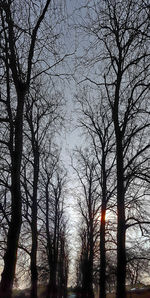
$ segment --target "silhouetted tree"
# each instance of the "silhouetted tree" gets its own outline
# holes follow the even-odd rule
[[[32,239],[31,258],[31,297],[37,296],[37,283],[38,279],[37,266],[37,257],[38,235],[37,229],[38,209],[38,198],[39,188],[38,190],[41,164],[40,159],[41,161],[42,155],[47,150],[46,145],[49,141],[50,131],[51,133],[51,139],[62,120],[62,114],[60,117],[60,110],[62,106],[62,96],[60,99],[59,93],[55,91],[49,95],[48,92],[44,91],[42,84],[35,82],[35,86],[32,86],[32,91],[28,97],[26,103],[25,118],[26,124],[25,131],[25,135],[26,151],[24,155],[24,161],[26,165],[26,169],[27,172],[24,178],[23,176],[24,181],[23,185],[26,193],[26,199],[30,194],[31,219],[30,223]],[[29,178],[27,183],[26,177],[30,175],[30,180]],[[24,204],[28,204],[28,200],[26,200]],[[30,167],[27,167],[28,163]],[[54,129],[55,125],[57,127]]]
[[[1,42],[0,46],[1,50],[1,57],[3,65],[3,72],[5,75],[6,80],[3,81],[6,87],[5,86],[6,93],[1,94],[1,104],[3,105],[5,112],[5,117],[0,121],[8,123],[8,137],[5,145],[8,149],[11,165],[11,217],[7,237],[7,246],[4,258],[4,266],[1,283],[0,297],[11,297],[11,293],[12,289],[15,272],[16,262],[18,243],[22,219],[21,216],[21,209],[22,201],[21,203],[20,175],[22,155],[23,133],[23,117],[25,101],[27,93],[28,93],[31,81],[31,74],[33,63],[33,59],[38,31],[50,3],[50,0],[46,1],[45,5],[41,11],[41,13],[38,18],[36,17],[36,21],[31,30],[31,24],[25,29],[17,27],[17,19],[19,19],[22,12],[15,8],[15,3],[10,0],[8,1],[1,1],[0,9],[1,19]],[[28,48],[26,48],[26,54],[24,57],[22,43],[28,40]],[[24,38],[27,32],[30,33],[27,39]],[[32,25],[34,18],[32,15]],[[26,56],[26,62],[24,63],[25,56]],[[18,15],[15,14],[17,10]],[[0,141],[3,143],[4,139]]]
[[[41,211],[41,216],[43,223],[42,231],[43,231],[42,238],[44,234],[44,245],[46,250],[45,252],[47,256],[47,276],[48,284],[46,297],[58,297],[62,293],[66,293],[67,282],[68,276],[68,261],[69,261],[67,245],[66,234],[67,233],[66,226],[66,222],[64,210],[65,189],[66,179],[66,174],[59,165],[59,154],[56,150],[50,155],[50,151],[47,156],[43,157],[42,175],[40,183],[41,187],[41,196],[43,200]]]
[[[80,120],[81,126],[86,136],[89,140],[90,147],[92,150],[92,154],[95,158],[97,162],[96,170],[97,178],[101,190],[101,194],[99,200],[100,205],[101,203],[101,210],[99,214],[101,220],[100,221],[100,295],[102,298],[106,298],[106,233],[106,212],[109,207],[108,204],[109,200],[113,197],[116,188],[115,177],[115,154],[114,145],[115,147],[114,138],[114,133],[112,124],[111,113],[110,107],[105,99],[104,94],[99,95],[102,98],[97,97],[92,91],[90,87],[87,86],[86,89],[80,90],[77,97],[78,103],[80,104],[81,114]]]
[[[84,64],[84,68],[93,65],[93,70],[87,75],[85,75],[85,79],[94,84],[98,88],[102,87],[106,91],[107,100],[111,108],[113,124],[115,133],[116,153],[117,194],[117,213],[118,219],[117,242],[117,298],[126,297],[125,285],[126,271],[126,249],[125,245],[126,231],[125,197],[128,185],[127,181],[128,171],[131,174],[130,179],[134,177],[135,164],[140,164],[140,160],[144,155],[144,161],[146,161],[145,157],[149,149],[149,142],[147,136],[150,124],[149,119],[148,97],[149,83],[149,75],[148,71],[149,65],[149,6],[147,2],[139,1],[138,4],[133,1],[114,1],[109,0],[100,2],[94,1],[94,5],[85,7],[85,17],[84,22],[81,26],[89,37],[90,43],[90,48],[87,43],[86,55],[82,57]],[[101,69],[101,74],[98,70]]]
[[[0,6],[0,13],[1,17],[0,26],[0,32],[1,36],[0,45],[0,56],[2,63],[1,68],[2,72],[0,77],[3,90],[0,95],[1,111],[0,122],[2,130],[0,142],[3,148],[3,160],[7,166],[7,170],[5,175],[1,174],[3,187],[7,188],[7,206],[9,206],[9,217],[7,210],[3,208],[5,199],[1,206],[2,213],[6,215],[2,222],[6,224],[5,235],[7,238],[7,243],[5,246],[4,265],[1,283],[0,297],[11,297],[11,293],[15,274],[18,244],[22,220],[21,172],[22,152],[26,148],[23,140],[24,122],[24,114],[26,102],[31,89],[36,78],[44,74],[48,77],[53,73],[54,78],[57,65],[64,60],[67,55],[62,50],[56,51],[58,44],[60,30],[59,25],[62,20],[61,11],[64,9],[57,3],[56,5],[50,0],[42,2],[26,1],[21,2],[8,0],[9,1],[1,1]],[[37,194],[37,189],[39,165],[39,149],[36,143],[35,131],[32,133],[32,148],[34,152],[34,190],[33,197],[36,198]],[[32,206],[32,231],[37,229],[36,226],[37,219],[36,212],[36,199],[34,199]],[[36,247],[32,251],[34,262],[33,268],[35,268],[36,250],[37,242],[36,237],[36,233],[33,233],[33,246]],[[5,184],[8,178],[9,183]],[[34,270],[36,276],[36,268]],[[49,13],[46,15],[47,10]],[[38,279],[35,277],[34,280]]]
[[[79,208],[81,215],[83,223],[82,222],[83,229],[82,227],[80,232],[81,246],[81,256],[79,264],[80,264],[81,276],[82,297],[94,297],[93,286],[93,269],[94,257],[96,242],[98,238],[99,226],[98,228],[99,220],[98,222],[99,216],[100,205],[99,196],[100,196],[99,189],[99,185],[97,181],[96,171],[97,163],[90,153],[88,153],[88,150],[83,151],[81,150],[76,150],[75,155],[77,160],[77,164],[72,166],[76,172],[81,187],[79,188],[80,190],[77,195]]]

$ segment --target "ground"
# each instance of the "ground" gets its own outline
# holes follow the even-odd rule
[[[150,288],[144,289],[138,289],[133,291],[129,291],[127,294],[127,298],[150,298]],[[24,291],[15,290],[14,293],[13,298],[22,298],[29,297],[29,295],[24,295],[24,293],[29,294],[29,289],[28,289]],[[44,288],[42,287],[41,287],[38,289],[39,293],[39,298],[40,298]],[[111,293],[113,294],[107,294],[107,298],[115,298],[115,293]],[[69,294],[68,298],[75,298],[75,295],[73,294]],[[94,297],[97,298],[99,297]],[[42,296],[43,298],[43,295]]]
[[[132,291],[128,292],[127,297],[128,298],[150,298],[150,289],[142,289],[144,290],[140,289],[142,290],[137,290],[133,292]],[[107,298],[115,298],[115,294],[109,294],[108,293]]]

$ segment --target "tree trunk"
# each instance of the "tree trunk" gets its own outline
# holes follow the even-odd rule
[[[11,175],[12,184],[11,193],[12,202],[11,209],[11,219],[8,231],[7,240],[7,246],[4,258],[4,267],[2,275],[0,291],[0,298],[12,298],[12,291],[13,283],[15,275],[15,271],[17,258],[17,253],[19,237],[21,227],[22,217],[22,212],[21,207],[22,209],[20,182],[20,174],[22,154],[23,128],[23,116],[24,100],[26,91],[25,90],[17,90],[18,99],[18,103],[16,115],[15,126],[15,136],[14,149],[11,153],[11,160],[12,164]]]
[[[12,209],[11,220],[8,232],[7,241],[7,247],[6,252],[4,258],[4,269],[2,274],[1,285],[0,294],[0,298],[11,298],[12,296],[12,291],[13,283],[15,275],[15,271],[17,258],[17,253],[19,237],[21,225],[21,202],[20,198],[21,198],[19,190],[19,183],[18,185],[15,185],[17,189],[16,189],[14,194],[15,198],[13,201],[12,205]]]
[[[105,222],[106,208],[106,204],[103,204],[102,202],[101,215],[101,219],[100,236],[100,296],[98,297],[102,298],[106,298],[106,259],[105,242]]]
[[[91,221],[91,228],[90,243],[89,261],[89,272],[87,272],[87,274],[88,280],[87,278],[88,292],[90,293],[90,297],[93,298],[94,298],[93,285],[93,265],[94,253],[93,234],[93,218]]]
[[[31,292],[30,297],[33,298],[37,298],[37,281],[38,279],[37,266],[36,262],[37,258],[37,226],[36,224],[37,214],[34,215],[35,212],[36,214],[36,211],[32,212],[32,216],[36,216],[34,218],[34,222],[32,222],[32,241],[31,258]]]
[[[126,276],[126,259],[125,238],[125,216],[124,195],[124,186],[123,165],[123,156],[121,140],[119,139],[118,138],[117,145],[117,212],[118,216],[117,235],[117,290],[116,297],[118,298],[122,297],[123,298],[127,297],[126,296],[125,282]]]
[[[47,289],[47,294],[46,298],[53,298],[57,297],[58,292],[57,294],[56,279],[56,266],[55,262],[54,262],[50,264],[50,279]]]
[[[92,267],[93,267],[90,261],[88,260],[90,259],[85,259],[88,257],[86,256],[84,261],[83,262],[83,268],[82,272],[83,276],[82,285],[82,297],[93,298],[94,298],[93,287],[92,288],[93,272]]]
[[[31,224],[32,238],[31,260],[31,292],[30,297],[33,298],[37,298],[37,284],[38,280],[37,263],[37,191],[38,185],[39,167],[39,152],[37,144],[32,144],[34,156],[34,169],[33,188],[32,207],[32,220]]]
[[[126,298],[126,291],[125,287],[126,275],[126,260],[125,237],[125,201],[124,179],[124,168],[123,145],[123,133],[120,126],[119,117],[120,90],[121,83],[122,77],[122,50],[120,47],[119,49],[118,70],[116,86],[115,93],[115,97],[114,106],[112,111],[115,131],[116,140],[116,144],[117,178],[117,287],[116,298]]]
[[[106,187],[107,189],[106,182],[106,161],[104,147],[103,147],[102,148],[102,200],[101,213],[101,217],[100,236],[100,296],[98,297],[102,298],[106,298],[106,258],[105,241],[105,228],[106,224],[105,220],[106,212]],[[103,145],[102,143],[102,147]]]
[[[49,270],[50,274],[49,281],[47,288],[46,294],[46,298],[53,298],[57,297],[56,286],[56,270],[55,253],[55,244],[53,249],[52,244],[52,240],[50,235],[49,226],[49,194],[48,187],[50,179],[48,177],[48,180],[46,186],[46,191],[45,196],[46,194],[46,232],[47,240],[48,254],[48,258]]]
[[[89,203],[88,209],[89,215],[89,233],[88,237],[89,241],[89,252],[87,252],[87,264],[85,268],[85,283],[83,288],[85,289],[85,293],[87,297],[89,297],[94,298],[93,285],[93,265],[94,251],[93,234],[93,220],[92,203],[92,194],[91,196],[92,190],[92,183],[90,179],[89,192],[89,199],[88,197]]]

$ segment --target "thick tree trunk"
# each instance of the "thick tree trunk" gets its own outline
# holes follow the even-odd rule
[[[105,166],[106,161],[104,148],[103,146],[102,157],[102,200],[101,213],[101,217],[100,236],[100,296],[98,297],[102,298],[106,298],[106,258],[105,241],[105,230],[106,224],[105,220],[106,212],[106,187],[107,189],[106,182],[106,164]]]
[[[14,195],[15,197],[15,201],[13,198],[11,220],[8,233],[7,240],[7,247],[6,252],[4,258],[4,269],[2,274],[1,285],[0,294],[0,298],[11,298],[12,296],[12,291],[13,283],[15,275],[16,262],[17,258],[17,253],[19,237],[21,225],[21,202],[20,197],[21,199],[19,188],[19,184],[13,186],[17,188],[16,189]]]
[[[47,293],[46,298],[53,298],[57,297],[58,293],[57,294],[56,278],[56,266],[55,262],[51,262],[50,267],[49,265],[50,269],[50,279],[47,289]]]
[[[46,294],[46,298],[53,298],[57,297],[56,279],[56,265],[57,267],[56,260],[56,254],[55,250],[56,246],[55,243],[53,248],[52,245],[52,240],[50,236],[49,225],[49,193],[48,189],[49,181],[49,177],[46,186],[46,223],[46,231],[47,239],[48,255],[49,270],[50,274],[49,281],[47,288]],[[56,234],[56,226],[55,228],[55,234]],[[53,241],[56,242],[56,239]],[[55,235],[54,239],[56,237],[56,235]]]
[[[21,211],[22,204],[21,200],[20,177],[20,172],[22,155],[23,125],[23,111],[25,94],[25,90],[17,90],[18,98],[18,103],[16,115],[15,126],[15,136],[14,149],[11,153],[11,160],[12,164],[11,177],[12,181],[11,194],[12,198],[11,213],[11,219],[8,231],[7,240],[7,246],[4,258],[4,267],[2,275],[0,290],[0,298],[12,298],[12,291],[13,283],[15,275],[15,271],[17,258],[17,253],[19,237],[21,227],[22,217],[22,209]],[[10,145],[13,146],[13,144]]]
[[[35,139],[33,144],[32,144],[34,156],[34,168],[33,187],[32,207],[32,220],[31,224],[32,238],[31,258],[31,292],[30,297],[33,298],[37,298],[37,284],[38,280],[37,263],[37,220],[37,190],[38,186],[39,166],[39,152],[37,144],[35,147]]]
[[[93,285],[93,263],[94,253],[93,232],[93,221],[91,209],[91,204],[89,201],[89,211],[90,217],[89,232],[89,236],[88,234],[89,241],[88,250],[85,255],[85,258],[83,262],[82,273],[82,296],[85,297],[89,297],[94,298]]]
[[[66,264],[65,247],[65,243],[64,236],[61,235],[60,242],[60,250],[59,261],[58,278],[59,282],[58,286],[60,294],[60,297],[65,297],[63,298],[67,297],[67,279]]]
[[[93,267],[90,260],[89,259],[85,259],[83,262],[82,273],[83,277],[82,284],[82,297],[93,298],[94,298],[93,285],[92,287],[93,273]]]
[[[89,262],[89,272],[87,272],[88,280],[87,279],[88,289],[89,294],[90,292],[90,297],[93,298],[94,298],[93,283],[93,265],[94,253],[93,249],[94,251],[93,236],[93,218],[92,220],[91,227],[92,233],[91,231],[90,242],[90,247]]]
[[[115,93],[115,98],[113,110],[113,118],[115,130],[116,142],[116,149],[117,171],[117,287],[116,298],[126,298],[126,291],[125,287],[126,275],[126,259],[125,236],[125,201],[124,178],[124,168],[123,145],[123,133],[120,126],[119,117],[120,90],[121,83],[122,77],[122,50],[120,47],[119,49],[118,70],[116,86]]]
[[[93,234],[93,219],[92,202],[92,197],[91,193],[92,189],[91,188],[92,184],[90,182],[89,189],[89,199],[88,197],[89,203],[88,209],[89,215],[89,230],[88,234],[89,244],[88,246],[89,252],[87,252],[87,261],[85,264],[85,269],[84,274],[85,274],[84,278],[83,289],[85,297],[89,297],[94,298],[93,285],[93,265],[94,251]]]
[[[123,165],[123,153],[121,141],[122,140],[118,139],[117,144],[117,212],[118,216],[117,235],[117,292],[116,297],[118,298],[122,297],[123,298],[127,297],[126,296],[125,282],[126,276],[126,259],[125,238],[125,216],[124,195],[124,186]]]
[[[54,227],[54,231],[53,240],[50,263],[49,262],[50,275],[50,279],[49,283],[50,295],[46,298],[51,297],[49,298],[57,297],[58,288],[57,290],[58,282],[56,276],[57,272],[58,258],[58,252],[59,234],[59,216],[58,209],[59,199],[55,193],[56,197],[55,198],[55,212]]]
[[[37,216],[35,214],[34,221],[33,223],[32,221],[32,241],[31,258],[31,292],[30,297],[33,298],[37,298],[37,282],[38,278],[37,267],[37,229],[36,220]],[[34,216],[34,212],[32,212],[33,217]]]
[[[98,297],[102,298],[106,298],[106,259],[105,242],[105,222],[106,208],[106,204],[102,204],[101,213],[101,219],[100,236],[100,296]]]

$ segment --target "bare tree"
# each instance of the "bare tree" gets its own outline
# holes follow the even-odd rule
[[[126,249],[125,245],[126,231],[125,196],[127,189],[126,177],[128,176],[128,171],[133,170],[130,178],[134,176],[135,163],[139,164],[144,151],[144,160],[143,165],[146,160],[145,156],[148,154],[150,144],[146,137],[149,130],[149,110],[148,106],[149,76],[148,70],[149,66],[149,7],[147,2],[140,1],[138,4],[133,1],[113,1],[109,0],[100,3],[95,0],[93,6],[84,7],[86,17],[82,26],[86,33],[89,34],[90,46],[83,58],[84,66],[93,66],[93,72],[85,76],[85,79],[92,83],[98,88],[102,87],[106,91],[107,100],[111,108],[115,134],[116,150],[117,197],[117,209],[118,219],[117,242],[117,297],[126,297],[125,285],[126,271]],[[99,64],[101,66],[102,76],[99,72]]]
[[[148,276],[149,274],[149,268],[148,270],[150,259],[149,250],[147,246],[146,248],[145,242],[148,242],[144,238],[142,242],[140,238],[140,241],[136,241],[133,247],[127,249],[127,280],[129,284],[133,287],[136,287],[136,284],[144,282],[144,280],[143,276]]]
[[[95,96],[90,87],[87,86],[86,89],[81,90],[78,93],[77,99],[80,105],[80,110],[81,116],[79,120],[82,128],[86,136],[88,136],[89,140],[90,147],[94,158],[94,155],[97,161],[97,165],[95,170],[97,175],[97,180],[99,184],[101,190],[101,194],[99,200],[100,205],[101,203],[100,219],[101,217],[100,226],[100,295],[102,298],[106,298],[106,210],[111,207],[107,205],[109,201],[113,197],[116,189],[115,176],[115,170],[114,170],[116,158],[115,159],[114,137],[114,133],[111,116],[111,111],[106,99],[106,102],[103,94],[101,94],[100,97]]]
[[[46,251],[47,258],[48,276],[47,274],[48,284],[46,297],[56,297],[62,294],[64,295],[66,292],[68,272],[68,257],[66,235],[67,232],[65,215],[64,210],[65,189],[66,179],[66,174],[59,165],[59,153],[55,150],[50,156],[50,151],[47,156],[43,157],[43,165],[41,175],[41,179],[40,183],[41,187],[41,196],[43,203],[41,210],[41,218],[43,222],[42,229],[41,239],[45,238],[44,243]]]
[[[2,72],[1,79],[2,87],[0,100],[4,114],[1,114],[0,122],[2,127],[1,144],[5,149],[5,153],[9,157],[6,162],[10,164],[9,184],[6,186],[9,191],[9,199],[11,203],[11,213],[9,213],[9,221],[7,237],[7,244],[4,259],[4,267],[2,275],[0,297],[11,297],[11,293],[14,279],[16,265],[17,251],[22,219],[22,210],[21,190],[20,177],[22,156],[23,144],[23,135],[24,109],[30,88],[35,78],[44,73],[48,75],[52,74],[51,69],[55,75],[56,66],[67,56],[63,51],[56,51],[59,33],[56,27],[60,24],[62,17],[60,17],[60,7],[58,2],[58,7],[50,0],[44,2],[24,1],[21,2],[8,0],[9,1],[1,1],[0,8],[1,19],[0,26],[1,39],[0,44],[0,57],[2,61]],[[49,24],[53,21],[53,27]],[[36,226],[36,214],[34,222]],[[49,14],[45,15],[49,9]],[[35,150],[35,143],[34,141],[34,152]],[[3,178],[3,186],[5,178]],[[34,74],[32,71],[34,67]]]
[[[84,153],[82,150],[76,150],[75,155],[77,160],[77,164],[73,166],[79,180],[80,186],[81,184],[80,190],[77,194],[79,208],[81,215],[83,223],[82,225],[83,227],[80,232],[81,237],[81,247],[82,245],[81,254],[80,264],[81,272],[81,279],[82,295],[85,297],[94,297],[93,286],[93,270],[95,251],[96,244],[99,234],[99,222],[98,220],[99,216],[100,204],[99,195],[100,197],[99,188],[99,184],[97,181],[96,169],[97,163],[88,150],[86,149]]]
[[[27,94],[30,86],[32,66],[37,34],[42,21],[43,20],[51,0],[47,0],[46,3],[33,28],[29,27],[30,33],[29,48],[26,57],[26,71],[22,64],[22,60],[24,57],[20,58],[20,53],[18,48],[19,40],[19,32],[15,17],[14,8],[15,4],[11,1],[2,1],[0,9],[1,17],[1,32],[2,36],[1,43],[1,56],[4,68],[4,72],[6,75],[6,96],[1,97],[1,102],[6,109],[6,115],[5,119],[1,119],[3,122],[7,120],[10,134],[6,145],[10,153],[11,167],[11,219],[8,231],[7,240],[7,246],[4,259],[4,269],[2,275],[0,297],[11,297],[11,293],[12,289],[15,272],[17,251],[17,250],[22,218],[21,217],[21,199],[20,178],[20,174],[22,154],[23,132],[23,116],[25,100]],[[10,87],[10,81],[12,81],[16,99],[14,104],[12,105],[11,101],[12,93]],[[26,32],[22,29],[20,30],[22,36]],[[0,141],[4,143],[4,140]],[[20,41],[23,37],[21,36]]]
[[[35,91],[32,85],[32,91],[28,97],[26,104],[25,116],[26,124],[25,131],[26,151],[24,157],[24,161],[26,165],[26,171],[28,171],[30,176],[30,184],[28,178],[28,184],[25,177],[24,186],[26,193],[26,198],[30,193],[31,204],[31,228],[32,238],[31,261],[31,297],[37,297],[37,279],[38,281],[37,272],[37,255],[38,235],[37,230],[38,208],[38,189],[40,170],[40,164],[41,156],[46,150],[46,145],[49,141],[50,132],[51,130],[51,139],[59,125],[57,124],[62,123],[62,114],[60,117],[60,110],[62,106],[62,96],[61,99],[58,92],[54,92],[50,94],[44,91],[40,90],[42,84],[36,82]],[[29,184],[29,189],[26,188]],[[31,182],[31,176],[32,178],[33,182]],[[29,163],[29,169],[27,166]],[[25,202],[28,204],[28,201]],[[33,175],[31,174],[33,171]]]

